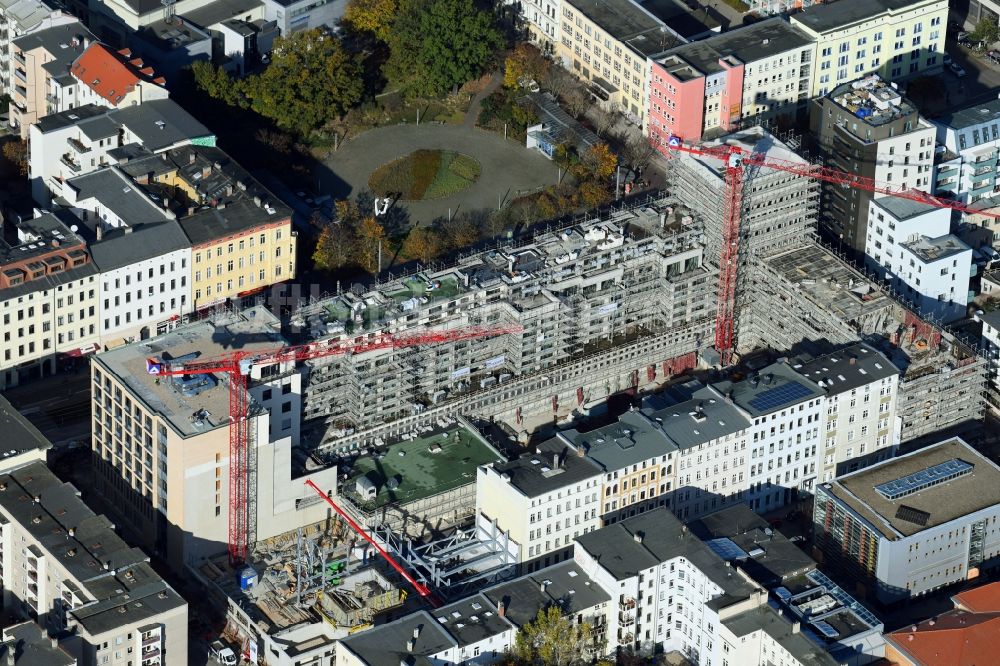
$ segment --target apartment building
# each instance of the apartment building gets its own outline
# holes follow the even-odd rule
[[[41,0],[7,0],[0,4],[0,85],[6,94],[12,94],[11,71],[11,41],[36,31],[43,30],[60,25],[76,22],[76,18],[54,3]]]
[[[28,139],[28,128],[41,118],[57,110],[51,94],[55,80],[61,85],[71,85],[73,80],[68,70],[95,38],[78,20],[28,34],[11,42],[10,66],[11,70],[10,115],[10,127],[18,129],[22,139]]]
[[[96,356],[92,363],[92,450],[97,488],[120,513],[122,523],[136,531],[142,543],[167,557],[178,568],[227,549],[229,516],[229,391],[226,376],[209,375],[161,378],[146,373],[148,358],[177,359],[188,357],[211,358],[224,354],[233,340],[245,341],[242,350],[273,349],[286,345],[277,318],[261,306],[239,313],[222,313],[152,338],[140,344],[128,345]],[[328,507],[304,483],[309,478],[332,493],[337,489],[336,468],[307,472],[292,460],[293,437],[299,433],[301,373],[293,364],[254,366],[249,377],[249,392],[253,406],[250,446],[255,449],[256,472],[250,492],[256,499],[249,544],[326,520]]]
[[[50,114],[89,104],[95,104],[112,108],[120,108],[142,104],[147,101],[167,99],[169,94],[165,87],[166,80],[158,75],[139,58],[135,58],[127,48],[117,52],[101,42],[91,42],[73,62],[69,70],[70,78],[58,77],[51,80],[48,94]]]
[[[612,595],[611,617],[608,629],[609,647],[630,648],[640,654],[676,651],[695,664],[838,663],[826,652],[802,635],[799,624],[790,622],[768,606],[766,590],[754,582],[741,568],[723,560],[665,509],[658,509],[579,537],[574,559],[584,573]]]
[[[919,116],[916,108],[892,86],[873,74],[866,78],[838,85],[822,98],[813,101],[810,116],[810,128],[824,154],[828,166],[897,187],[929,191],[934,158],[935,128]],[[869,205],[874,195],[866,190],[829,185],[824,188],[825,212],[820,218],[821,228],[831,237],[860,253],[866,251]]]
[[[821,432],[824,440],[822,451],[816,458],[822,457],[822,473],[817,476],[825,482],[895,456],[898,448],[900,431],[897,414],[897,401],[899,378],[899,369],[883,354],[867,344],[862,343],[849,346],[837,352],[804,362],[796,362],[792,366],[797,372],[813,381],[827,392],[825,422]]]
[[[0,654],[10,666],[37,664],[42,664],[54,666],[77,666],[79,662],[57,645],[53,645],[51,640],[45,633],[40,626],[33,622],[28,621],[4,627],[0,636]]]
[[[897,197],[882,197],[871,201],[865,252],[867,266],[885,280],[891,281],[893,288],[921,314],[946,323],[965,317],[972,294],[969,288],[970,277],[976,272],[971,248],[957,236],[950,234],[952,211]]]
[[[37,218],[19,223],[8,241],[0,238],[0,332],[3,336],[3,354],[0,358],[0,388],[9,388],[34,378],[55,374],[62,365],[98,349],[99,293],[98,271],[82,237],[56,215],[45,214]]]
[[[807,34],[815,44],[816,56],[808,97],[824,97],[840,85],[871,74],[876,74],[886,81],[896,81],[926,73],[933,74],[942,71],[948,8],[947,0],[847,0],[826,4],[815,4],[789,17],[790,23]]]
[[[665,24],[640,5],[630,0],[563,0],[560,21],[561,31],[555,53],[566,68],[588,83],[591,90],[608,110],[621,112],[635,124],[644,128],[647,120],[650,57],[685,41]]]
[[[784,116],[792,117],[806,106],[816,47],[807,34],[780,18],[774,18],[676,47],[654,57],[651,62],[647,129],[651,142],[666,155],[668,139],[674,135],[693,142],[738,130],[743,126]]]
[[[1000,403],[1000,315],[995,311],[976,314],[976,319],[982,323],[980,347],[987,361],[988,395],[991,402],[995,405]]]
[[[488,529],[492,522],[520,547],[519,560],[523,571],[532,571],[569,558],[572,554],[574,538],[600,527],[601,470],[589,459],[570,449],[558,437],[541,444],[537,453],[524,455],[510,462],[478,467],[476,484],[476,523],[483,529]]]
[[[700,514],[702,503],[713,508],[731,502],[743,502],[746,485],[746,458],[740,451],[746,452],[745,431],[751,422],[742,411],[729,402],[711,386],[704,386],[697,382],[688,382],[683,393],[672,392],[666,395],[647,398],[641,411],[658,426],[678,449],[672,465],[668,465],[661,475],[662,485],[658,504],[669,508],[680,518]]]
[[[712,320],[712,271],[703,265],[698,223],[685,211],[656,203],[538,236],[530,243],[472,255],[453,266],[396,279],[361,294],[346,293],[300,310],[293,321],[319,338],[385,330],[404,331],[481,322],[518,324],[525,330],[519,335],[498,336],[465,344],[390,350],[368,357],[334,357],[311,363],[306,387],[304,419],[324,442],[324,448],[348,447],[360,439],[395,437],[458,410],[488,412],[518,431],[538,419],[547,421],[645,381],[675,375],[697,364],[695,351],[707,340]],[[621,341],[607,348],[608,339]]]
[[[49,206],[53,196],[61,196],[64,181],[148,153],[156,154],[196,142],[203,145],[215,146],[215,136],[171,99],[145,101],[140,105],[114,109],[94,104],[87,104],[43,117],[29,129],[29,174],[33,198],[40,206]]]
[[[948,112],[930,121],[936,129],[935,167],[932,192],[936,195],[952,197],[965,204],[978,203],[990,208],[995,204],[1000,185],[997,181],[997,162],[1000,143],[1000,100],[989,100],[983,103]],[[987,217],[982,223],[996,232],[995,222]]]
[[[291,210],[253,178],[224,152],[211,146],[193,144],[130,160],[119,167],[139,189],[160,202],[179,222],[191,245],[191,302],[195,310],[201,310],[226,301],[258,292],[274,284],[293,279],[296,273],[296,232],[292,229]]]
[[[535,44],[545,53],[554,53],[561,38],[561,26],[562,4],[561,0],[521,0],[518,4],[520,14],[527,23],[529,38]]]
[[[973,579],[996,566],[1000,543],[996,524],[1000,510],[1000,496],[996,491],[1000,477],[1000,467],[956,437],[828,482],[818,487],[814,504],[815,543],[826,564],[846,580],[853,581],[872,596],[886,602],[902,600],[924,594],[953,583]]]
[[[78,490],[58,480],[42,462],[36,461],[0,474],[0,558],[3,574],[3,608],[5,613],[37,621],[45,630],[59,637],[60,647],[81,665],[144,663],[155,666],[184,662],[187,654],[187,603],[151,569],[145,553],[124,543],[106,517],[96,515],[81,501]]]

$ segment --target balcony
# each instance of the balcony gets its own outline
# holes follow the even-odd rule
[[[26,75],[25,71],[19,68],[15,68],[14,73],[15,78],[16,78],[23,83],[27,83]]]
[[[619,610],[622,611],[633,610],[636,606],[636,602],[634,598],[622,597],[619,602]]]
[[[74,138],[69,138],[67,142],[77,153],[81,154],[85,154],[90,152],[91,148],[83,144],[79,141]]]
[[[60,161],[69,168],[75,173],[79,173],[82,167],[77,163],[72,160],[68,155],[63,155]]]
[[[629,613],[620,613],[618,623],[620,627],[627,627],[633,625],[635,621],[635,616]]]
[[[160,656],[161,652],[159,648],[154,648],[154,649],[142,652],[141,659],[144,661],[148,659],[156,658]]]
[[[26,63],[25,58],[22,52],[14,52],[13,57],[14,61],[21,65],[25,65]]]
[[[143,639],[141,644],[143,648],[154,645],[159,645],[161,638],[157,635],[151,635]]]

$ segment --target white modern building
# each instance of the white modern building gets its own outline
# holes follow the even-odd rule
[[[918,596],[961,581],[972,580],[997,565],[1000,554],[1000,537],[995,526],[1000,515],[1000,467],[956,437],[828,482],[818,487],[814,505],[815,543],[827,565],[845,579],[866,588],[868,594],[887,602]]]
[[[53,3],[42,0],[1,0],[0,5],[0,84],[4,93],[11,94],[10,46],[13,40],[36,31],[55,26],[73,23],[78,19]]]
[[[969,281],[975,270],[971,248],[950,232],[951,211],[896,197],[883,197],[870,200],[867,226],[866,261],[872,270],[888,281],[903,298],[911,302],[922,315],[949,322],[966,316],[970,296]]]
[[[957,110],[949,111],[930,121],[936,130],[936,146],[934,181],[934,194],[954,197],[958,201],[969,204],[991,199],[997,195],[997,160],[1000,143],[1000,100],[995,99]]]
[[[987,374],[989,382],[989,390],[987,394],[994,405],[1000,405],[1000,314],[996,310],[977,315],[977,319],[982,322],[981,343],[981,348],[986,356],[988,364]]]

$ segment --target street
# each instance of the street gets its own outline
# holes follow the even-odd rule
[[[89,447],[91,426],[90,419],[91,412],[89,383],[91,374],[85,367],[78,371],[59,374],[4,391],[5,396],[19,412],[41,431],[56,448],[75,446]]]

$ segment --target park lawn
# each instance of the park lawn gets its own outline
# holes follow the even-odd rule
[[[391,193],[400,193],[404,200],[417,200],[443,198],[463,190],[478,179],[480,168],[478,162],[471,157],[450,151],[421,149],[381,166],[372,173],[369,179],[369,186],[374,193],[385,196]]]

